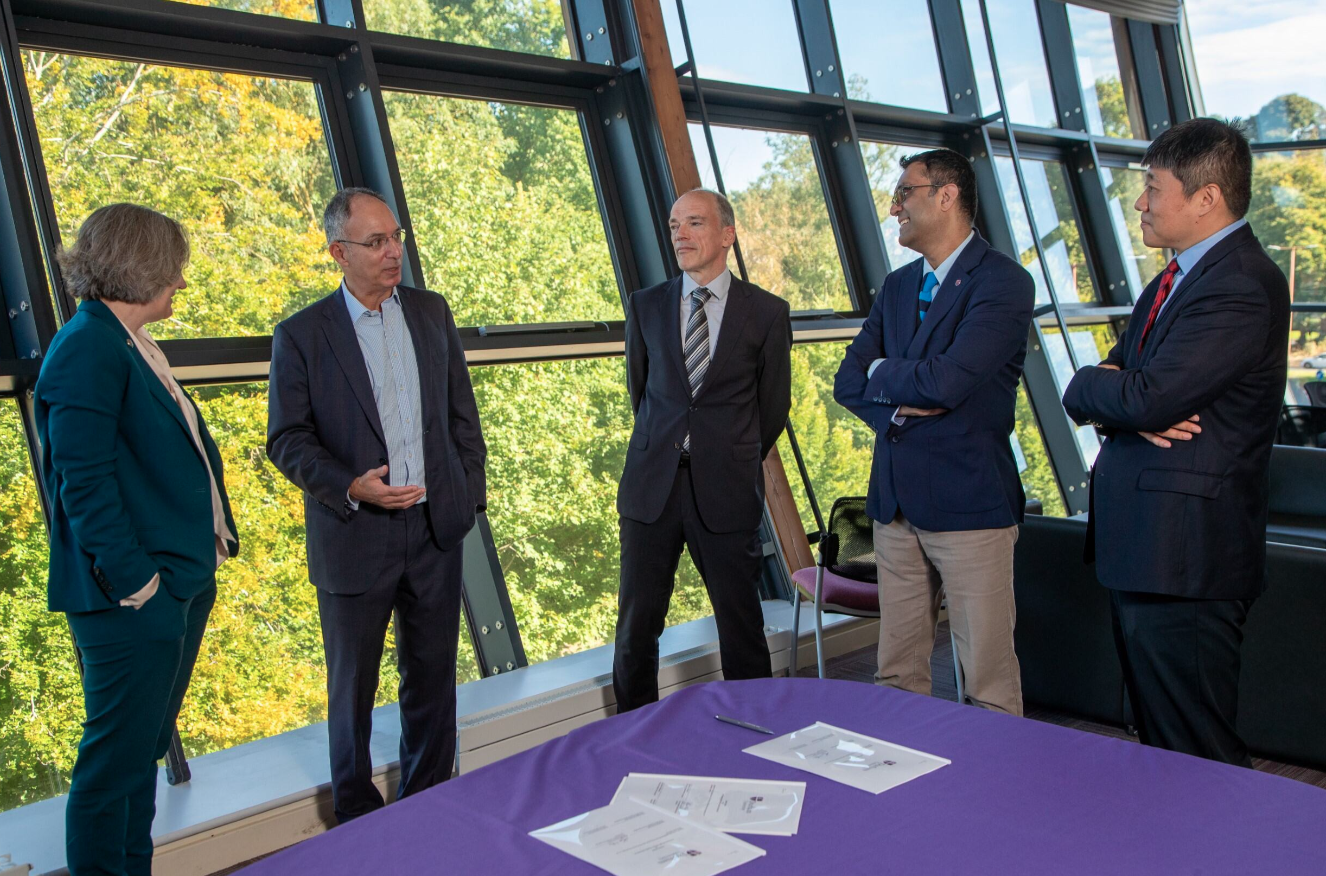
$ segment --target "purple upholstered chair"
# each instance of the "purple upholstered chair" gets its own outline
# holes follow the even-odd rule
[[[814,567],[799,570],[791,576],[798,588],[813,602],[818,673],[820,678],[825,678],[822,623],[822,612],[829,611],[849,616],[879,618],[880,612],[873,535],[873,521],[866,515],[866,497],[841,497],[833,503],[826,533],[819,539],[818,561]],[[799,592],[794,603],[790,675],[796,675],[801,600]],[[955,678],[959,703],[963,701],[963,681],[961,667],[954,648]]]

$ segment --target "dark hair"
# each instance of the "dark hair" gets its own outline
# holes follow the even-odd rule
[[[339,190],[329,202],[324,211],[323,221],[324,231],[329,245],[344,236],[344,227],[349,218],[353,199],[360,196],[365,196],[374,198],[390,207],[384,196],[373,189],[362,187],[350,187]]]
[[[1230,211],[1236,218],[1242,218],[1248,210],[1251,194],[1252,160],[1250,146],[1239,122],[1232,123],[1210,118],[1197,118],[1180,124],[1161,134],[1150,144],[1142,160],[1143,165],[1167,169],[1182,183],[1185,196],[1190,198],[1200,187],[1213,184],[1219,188]]]
[[[904,169],[915,163],[920,163],[926,170],[931,182],[943,185],[954,184],[959,188],[959,206],[970,221],[975,219],[978,201],[975,173],[969,160],[956,151],[942,148],[906,156],[900,159],[900,166]]]

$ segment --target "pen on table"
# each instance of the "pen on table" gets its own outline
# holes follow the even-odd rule
[[[773,731],[762,726],[722,715],[715,715],[715,718],[720,721],[767,735],[774,735]]]

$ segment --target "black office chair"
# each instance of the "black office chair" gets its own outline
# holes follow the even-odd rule
[[[1280,422],[1277,428],[1275,444],[1303,447],[1326,447],[1326,406],[1297,406],[1285,405],[1282,409]]]
[[[1326,381],[1320,380],[1306,381],[1302,384],[1302,388],[1305,392],[1311,406],[1326,408]]]

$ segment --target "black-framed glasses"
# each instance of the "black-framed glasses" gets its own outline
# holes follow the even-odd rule
[[[927,184],[921,184],[902,186],[897,187],[894,191],[892,197],[892,205],[900,207],[903,203],[910,195],[913,190],[917,188],[936,187],[943,187],[949,183],[929,183]]]
[[[380,252],[385,245],[390,241],[402,246],[408,235],[405,229],[398,229],[390,235],[375,236],[366,241],[356,241],[344,239],[338,239],[334,241],[344,244],[351,244],[365,248],[372,252]]]

